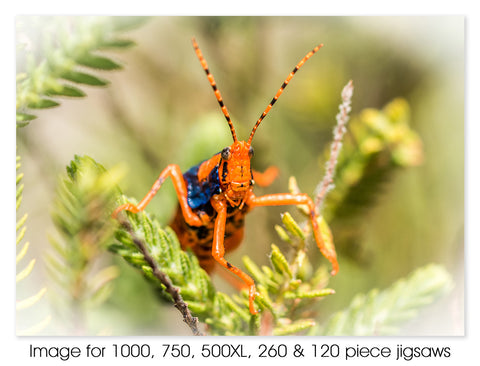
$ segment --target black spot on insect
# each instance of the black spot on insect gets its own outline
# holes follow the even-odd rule
[[[227,264],[226,262],[228,269],[234,268],[233,267],[227,260]]]
[[[224,161],[222,167],[222,181],[226,181],[227,177],[228,169],[228,165],[227,161]]]
[[[233,206],[227,206],[227,214],[233,213],[234,212],[238,210],[238,208]],[[227,218],[227,223],[233,220],[232,216]]]
[[[206,238],[210,235],[211,231],[210,229],[204,226],[199,226],[196,231],[198,239],[201,240],[202,240]]]

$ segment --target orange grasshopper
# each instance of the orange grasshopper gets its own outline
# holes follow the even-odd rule
[[[253,208],[261,206],[296,205],[305,205],[308,209],[315,240],[320,251],[332,264],[332,276],[338,272],[338,264],[334,247],[328,246],[324,243],[318,221],[318,213],[312,200],[308,195],[301,193],[284,193],[256,196],[253,191],[253,185],[269,186],[278,173],[274,166],[261,173],[251,169],[251,160],[254,154],[252,141],[258,127],[295,74],[313,54],[321,48],[323,44],[317,46],[303,57],[291,72],[255,124],[246,142],[238,140],[233,123],[205,59],[195,39],[193,39],[193,45],[197,56],[205,72],[230,129],[234,142],[209,159],[202,162],[182,174],[178,165],[170,164],[162,171],[150,190],[138,205],[127,203],[120,206],[113,213],[114,218],[123,210],[137,213],[143,211],[168,177],[172,179],[179,202],[179,208],[171,224],[178,237],[183,249],[190,248],[196,255],[202,268],[212,273],[216,262],[240,278],[249,289],[249,309],[252,315],[257,313],[254,304],[257,289],[252,278],[224,258],[225,253],[239,246],[243,238],[244,230],[244,217]]]

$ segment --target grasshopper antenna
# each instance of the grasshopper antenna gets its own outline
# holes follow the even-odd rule
[[[282,85],[273,98],[260,117],[257,121],[252,130],[247,143],[251,145],[252,140],[255,133],[258,127],[283,92],[286,87],[295,74],[304,64],[307,60],[321,48],[323,47],[323,44],[320,44],[311,51],[305,55],[303,59],[298,63],[285,80]]]
[[[207,76],[209,82],[212,87],[217,100],[220,106],[229,126],[234,142],[236,142],[237,138],[234,126],[231,120],[230,115],[224,103],[213,76],[209,70],[207,63],[195,39],[196,38],[192,38],[192,42],[197,56]]]

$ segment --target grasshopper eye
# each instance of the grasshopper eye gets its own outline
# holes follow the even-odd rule
[[[230,147],[226,147],[222,150],[221,155],[222,159],[225,160],[229,160],[231,157]]]
[[[248,153],[250,158],[252,158],[254,155],[254,151],[253,147],[250,147],[249,149],[249,153]]]

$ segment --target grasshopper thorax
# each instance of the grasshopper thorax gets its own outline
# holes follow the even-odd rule
[[[253,149],[246,141],[233,141],[233,144],[224,148],[220,154],[221,157],[218,171],[219,175],[220,187],[226,198],[229,203],[235,206],[240,205],[243,201],[246,194],[251,188],[253,184],[253,178],[250,161],[253,155]]]

